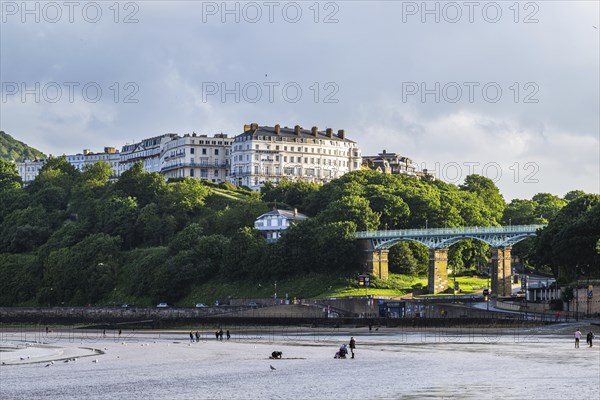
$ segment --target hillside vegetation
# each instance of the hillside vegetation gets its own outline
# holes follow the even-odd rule
[[[0,159],[18,162],[26,160],[43,159],[47,157],[43,153],[36,149],[31,147],[26,144],[15,139],[10,135],[0,130]]]
[[[512,250],[541,270],[569,277],[599,270],[596,244],[600,235],[600,196],[571,191],[564,199],[542,193],[529,200],[518,200],[507,204],[492,180],[472,174],[459,186],[407,176],[384,175],[374,171],[355,171],[324,185],[284,182],[276,187],[267,184],[261,194],[227,184],[217,185],[188,178],[166,182],[160,174],[143,172],[141,164],[137,164],[114,181],[110,181],[111,167],[103,162],[88,166],[80,173],[62,157],[49,159],[34,182],[23,188],[13,163],[0,160],[0,305],[63,305],[108,304],[119,302],[147,305],[162,301],[183,305],[233,297],[279,296],[302,297],[353,295],[357,274],[364,271],[363,253],[354,233],[362,230],[486,225],[551,222],[538,238]],[[375,283],[374,288],[400,295],[421,282],[428,265],[428,251],[423,245],[403,242],[390,250],[390,271],[400,278]],[[275,204],[280,208],[296,208],[310,217],[290,228],[276,244],[268,244],[252,226],[256,217],[270,210]],[[491,253],[488,245],[466,239],[450,248],[449,263],[460,276],[486,264]],[[565,232],[569,233],[568,246],[564,245]]]

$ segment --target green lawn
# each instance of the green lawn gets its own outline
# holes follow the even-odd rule
[[[332,275],[311,274],[307,276],[283,281],[267,281],[259,283],[241,282],[236,283],[210,282],[193,288],[190,294],[174,305],[185,307],[190,307],[197,303],[213,304],[216,299],[223,301],[229,298],[256,299],[273,297],[276,289],[278,298],[285,298],[287,293],[288,299],[323,298],[329,298],[358,297],[367,295],[391,297],[403,296],[418,288],[427,286],[427,277],[417,277],[393,274],[386,280],[380,280],[373,277],[369,288],[359,288],[355,279],[351,279]],[[480,292],[487,286],[487,279],[465,276],[456,278],[462,292],[456,295],[465,295]],[[451,288],[453,285],[453,278],[449,276],[448,283]],[[443,293],[439,295],[447,295],[450,293]]]

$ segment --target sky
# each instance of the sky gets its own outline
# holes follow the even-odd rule
[[[255,2],[149,1],[29,1],[1,1],[0,8],[0,129],[49,155],[74,154],[86,149],[101,152],[104,146],[118,147],[164,133],[241,134],[244,124],[294,126],[345,129],[346,137],[358,143],[364,156],[387,151],[410,157],[418,168],[427,170],[446,182],[460,184],[473,172],[493,179],[507,201],[546,192],[561,196],[574,189],[600,193],[600,9],[598,1],[259,1]]]

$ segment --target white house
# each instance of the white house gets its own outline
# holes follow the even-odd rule
[[[282,233],[297,221],[306,219],[309,217],[297,212],[297,208],[292,211],[275,209],[262,215],[255,220],[254,227],[261,232],[269,243],[275,242],[280,238]]]

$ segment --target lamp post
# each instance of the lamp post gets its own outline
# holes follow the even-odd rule
[[[527,276],[528,275],[524,274],[522,282],[522,286],[524,287],[525,291],[525,318],[527,321],[528,317],[528,287],[527,289],[528,283]]]

